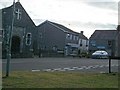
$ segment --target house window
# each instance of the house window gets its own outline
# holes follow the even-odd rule
[[[73,40],[76,40],[76,36],[75,37],[74,35]]]
[[[82,44],[79,45],[82,46]]]
[[[108,46],[111,47],[112,45],[112,41],[110,40],[108,40]]]
[[[70,38],[70,34],[66,34],[66,39],[69,39]]]
[[[18,20],[22,19],[21,18],[22,13],[20,9],[16,9],[15,13],[17,21]]]
[[[93,47],[97,46],[96,45],[96,41],[93,40],[90,42]]]
[[[91,45],[94,47],[97,45],[94,43]]]
[[[57,46],[55,46],[57,45],[53,46],[53,51],[57,51]]]
[[[88,47],[88,45],[85,46]]]
[[[26,45],[31,45],[31,37],[32,37],[31,33],[27,33],[26,38]]]
[[[82,38],[80,41],[80,46],[82,46]]]
[[[76,38],[77,41],[79,39],[77,35]]]
[[[88,47],[88,41],[86,39],[86,47]]]
[[[70,40],[72,40],[72,36],[73,37],[71,33],[70,38]]]

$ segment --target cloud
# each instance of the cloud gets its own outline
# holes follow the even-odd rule
[[[84,2],[87,4],[94,7],[101,8],[114,10],[118,10],[118,3],[116,2]]]
[[[115,30],[116,26],[115,24],[105,23],[107,24],[98,23],[88,22],[86,23],[81,23],[79,24],[83,27],[89,27],[87,28],[91,27],[100,29],[101,28],[114,28]]]
[[[79,29],[86,28],[94,28],[94,30],[97,29],[114,29],[115,30],[117,26],[117,25],[109,23],[104,24],[102,23],[86,22],[87,23],[79,22],[71,22],[70,24],[70,21],[68,25],[66,21],[66,26],[71,28],[72,29],[73,27],[73,31],[76,26],[76,30],[79,31]],[[64,20],[63,22],[65,23]]]
[[[33,21],[34,21],[36,26],[40,25],[42,23],[47,20],[45,19],[33,19]]]
[[[13,1],[11,0],[0,0],[0,9],[7,7],[11,5],[12,5]]]
[[[64,0],[59,1],[61,0],[51,0],[55,2],[47,2],[45,3],[46,0],[44,1],[40,0],[42,1],[40,2],[35,3],[35,2],[31,4],[27,4],[27,6],[24,2],[24,5],[26,9],[26,11],[30,14],[31,18],[36,19],[53,19],[58,20],[75,21],[80,21],[84,23],[89,22],[100,23],[98,22],[106,23],[110,22],[111,23],[116,23],[117,21],[117,11],[113,10],[107,10],[103,8],[97,8],[93,5],[87,5],[77,0],[78,1],[70,0],[71,1],[66,0],[62,1]],[[108,8],[110,6],[109,4]],[[33,7],[36,6],[36,8]],[[101,3],[99,6],[100,7]]]

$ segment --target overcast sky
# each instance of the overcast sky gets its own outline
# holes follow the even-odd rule
[[[101,30],[112,29],[116,29],[116,27],[118,23],[118,2],[119,0],[82,0],[20,0],[20,1],[22,5],[25,9],[36,25],[38,25],[46,20],[52,21],[63,25],[77,32],[84,31],[84,35],[88,37],[89,38],[93,32],[97,29]],[[13,1],[14,0],[0,0],[0,9],[11,5]]]

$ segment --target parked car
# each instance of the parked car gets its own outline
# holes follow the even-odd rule
[[[96,51],[92,54],[92,58],[95,59],[107,59],[109,56],[107,52],[106,51],[102,51],[98,50],[100,51]]]

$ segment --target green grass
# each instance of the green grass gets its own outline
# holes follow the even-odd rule
[[[3,88],[21,88],[19,87],[24,88],[118,88],[118,75],[116,74],[109,74],[87,73],[71,72],[24,72],[20,71],[22,72],[11,72],[9,77],[7,78],[3,78],[2,82],[3,84]]]

